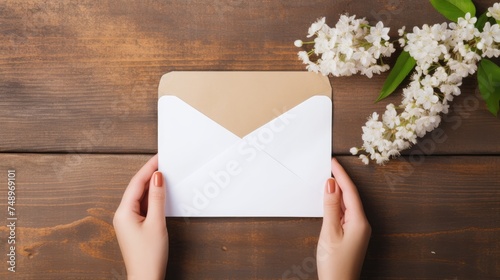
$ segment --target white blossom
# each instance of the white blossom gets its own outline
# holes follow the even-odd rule
[[[425,24],[420,27],[414,27],[410,32],[406,32],[404,27],[398,30],[399,38],[398,42],[417,62],[408,84],[403,90],[403,98],[399,106],[388,104],[384,113],[380,115],[376,112],[372,113],[362,127],[362,146],[350,148],[350,154],[357,155],[364,164],[368,164],[370,160],[382,165],[392,157],[398,157],[401,151],[417,143],[417,139],[436,128],[441,122],[441,115],[448,113],[451,101],[461,93],[462,80],[477,71],[477,65],[482,57],[500,57],[500,25],[486,22],[481,33],[475,26],[477,18],[468,13],[463,17],[458,19],[456,23],[445,23],[429,25]],[[380,22],[371,27],[364,18],[358,19],[354,16],[341,15],[339,20],[332,29],[325,24],[325,18],[318,19],[308,30],[308,37],[315,36],[313,49],[308,52],[302,50],[297,54],[309,71],[320,72],[324,75],[347,76],[359,73],[371,78],[372,76],[388,70],[389,66],[379,61],[384,57],[389,57],[395,50],[388,35],[389,29]],[[500,20],[500,3],[495,3],[488,11],[487,16]],[[304,42],[297,40],[294,45],[302,46]],[[309,57],[314,53],[315,62]]]
[[[359,154],[359,159],[361,159],[364,164],[367,165],[369,164],[369,159],[366,155],[362,154],[360,156]]]
[[[326,19],[327,18],[323,17],[319,19],[314,23],[311,26],[308,30],[308,34],[307,36],[308,38],[314,36],[316,33],[317,32],[322,29],[325,24]]]
[[[482,32],[479,35],[480,40],[477,44],[478,49],[482,50],[482,57],[493,58],[491,57],[496,57],[500,56],[500,48],[499,50],[500,42],[500,28],[499,24],[495,24],[491,25],[490,22],[486,22]],[[500,3],[498,7],[500,10]]]
[[[487,16],[489,17],[493,17],[496,21],[500,20],[500,3],[495,3],[492,7],[488,8]]]
[[[399,156],[400,152],[417,143],[417,139],[436,128],[441,122],[441,114],[448,113],[449,103],[456,96],[460,94],[460,86],[463,78],[475,73],[477,69],[477,63],[482,56],[491,55],[499,56],[500,52],[497,44],[500,38],[500,29],[498,24],[492,25],[488,22],[484,27],[483,32],[479,32],[474,26],[477,19],[468,14],[463,18],[459,18],[457,23],[426,25],[413,28],[412,32],[405,33],[403,29],[398,32],[402,37],[399,41],[404,48],[416,61],[415,71],[408,86],[403,89],[403,99],[401,105],[397,107],[392,104],[388,104],[380,122],[378,118],[379,114],[373,113],[362,128],[363,146],[356,150],[359,157],[365,164],[370,159],[382,165],[392,157]],[[363,153],[369,156],[363,158]]]
[[[301,59],[304,64],[309,64],[310,62],[309,56],[306,51],[302,51],[298,52],[298,56],[300,60]]]
[[[379,21],[376,25],[375,27],[370,27],[370,34],[365,37],[366,41],[376,46],[380,46],[382,40],[387,41],[391,38],[388,35],[390,28],[384,28],[383,22]]]
[[[400,37],[404,35],[405,33],[406,26],[402,26],[399,30],[398,28],[398,34]]]
[[[383,122],[387,127],[392,129],[393,128],[396,126],[399,126],[401,123],[400,117],[398,115],[394,105],[391,103],[392,104],[387,105],[386,110],[383,115],[382,118]]]
[[[368,67],[373,64],[376,63],[376,59],[373,57],[371,53],[366,50],[362,47],[361,47],[357,53],[353,54],[353,59],[358,60],[363,67]]]
[[[341,76],[349,76],[358,73],[371,77],[389,69],[388,65],[383,64],[380,58],[390,56],[395,50],[393,44],[389,42],[390,39],[388,35],[389,28],[385,27],[382,22],[378,22],[375,26],[369,26],[368,22],[363,18],[358,19],[354,16],[341,15],[339,20],[332,29],[325,22],[325,18],[320,18],[310,26],[308,33],[308,37],[314,37],[313,44],[313,49],[309,52],[299,52],[299,57],[306,66],[309,71],[320,72],[324,75]],[[294,44],[300,48],[305,43],[298,39]],[[309,56],[314,53],[315,61],[313,61],[309,58],[305,59],[305,53]]]
[[[477,18],[475,17],[471,17],[471,14],[467,12],[464,18],[458,18],[458,22],[457,20],[458,25],[465,28],[471,29],[473,28],[475,23],[477,22]]]
[[[417,98],[416,99],[416,104],[427,110],[429,110],[433,104],[437,103],[439,100],[438,95],[437,97],[434,93],[433,88],[429,87],[425,87],[425,88],[421,90]]]

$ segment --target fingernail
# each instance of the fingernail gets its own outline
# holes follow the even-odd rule
[[[330,194],[335,192],[335,183],[336,183],[334,178],[329,178],[327,181],[327,192]]]
[[[156,187],[161,187],[163,184],[163,177],[161,172],[157,171],[153,174],[153,182]]]

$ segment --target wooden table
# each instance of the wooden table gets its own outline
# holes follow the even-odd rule
[[[4,0],[0,4],[0,212],[7,226],[7,186],[8,170],[16,171],[16,273],[9,272],[7,262],[9,228],[0,226],[0,279],[125,279],[125,271],[111,221],[124,189],[131,177],[157,150],[156,114],[157,88],[161,74],[175,70],[304,70],[297,58],[293,40],[305,37],[309,24],[322,15],[332,24],[345,12],[367,17],[371,22],[381,20],[392,27],[392,36],[403,24],[408,27],[445,21],[427,1],[331,1],[313,0],[295,1],[187,0],[183,1],[81,0],[44,1],[26,0]],[[500,273],[500,120],[491,115],[478,95],[475,79],[467,79],[462,87],[463,94],[453,102],[453,110],[438,129],[439,137],[428,135],[402,157],[383,166],[365,165],[347,152],[351,146],[360,145],[361,128],[371,111],[382,112],[388,102],[401,102],[399,93],[380,103],[373,103],[385,78],[385,74],[369,79],[365,77],[331,78],[334,104],[333,151],[358,186],[373,233],[361,276],[369,279],[499,279]],[[322,219],[272,218],[200,218],[196,219],[168,219],[171,249],[168,268],[168,279],[281,279],[287,270],[299,269],[295,279],[316,279],[313,257]],[[483,11],[495,1],[476,1],[478,10]]]

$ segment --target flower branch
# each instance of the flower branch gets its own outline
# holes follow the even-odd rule
[[[391,94],[412,70],[409,85],[403,89],[403,98],[400,105],[389,104],[381,117],[376,112],[372,114],[362,128],[362,136],[363,144],[350,150],[353,155],[357,155],[367,165],[371,159],[379,164],[383,164],[393,157],[399,156],[401,151],[407,149],[417,143],[417,139],[436,128],[441,123],[441,115],[448,113],[450,102],[461,93],[460,87],[464,78],[475,73],[478,69],[478,64],[481,60],[478,76],[479,87],[490,111],[496,115],[499,109],[500,95],[500,67],[486,59],[500,56],[500,4],[496,3],[478,20],[475,16],[475,8],[471,1],[461,1],[459,6],[449,7],[457,1],[443,0],[431,0],[432,4],[449,19],[456,19],[456,22],[430,25],[425,24],[420,28],[415,26],[411,32],[406,32],[404,27],[397,31],[400,37],[397,41],[403,50],[381,91],[378,101]],[[321,18],[310,27],[308,37],[316,36],[313,48],[310,52],[302,51],[297,54],[309,71],[335,76],[349,76],[360,72],[370,78],[374,73],[378,74],[389,69],[389,65],[383,64],[382,57],[389,57],[395,50],[388,35],[389,29],[380,22],[371,27],[364,18],[360,19],[343,15],[333,29],[325,25],[325,18]],[[310,60],[312,55],[318,58],[314,61]],[[298,39],[296,45],[302,45]]]

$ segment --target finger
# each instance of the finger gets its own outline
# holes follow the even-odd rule
[[[341,204],[342,196],[340,189],[333,178],[329,178],[326,183],[325,187],[324,196],[324,210],[322,230],[323,229],[327,230],[336,237],[342,237],[342,229],[341,220],[343,216],[343,212],[341,208]]]
[[[334,157],[332,160],[332,173],[338,185],[342,191],[342,199],[346,209],[350,211],[351,213],[360,214],[364,215],[363,207],[357,190],[354,184],[344,169]]]
[[[147,213],[146,220],[151,220],[156,223],[158,222],[165,221],[165,214],[164,210],[165,206],[165,192],[163,176],[161,172],[156,171],[151,178],[150,183],[148,197],[148,208]]]
[[[123,195],[122,202],[126,204],[131,205],[141,201],[143,198],[144,194],[148,187],[148,183],[154,171],[156,171],[158,166],[158,157],[159,156],[155,155],[137,172],[131,180],[128,186]]]
[[[150,159],[149,159],[147,163],[142,166],[141,168],[134,176],[131,180],[131,182],[133,182],[136,184],[147,184],[152,175],[158,168],[158,156],[157,154]]]

